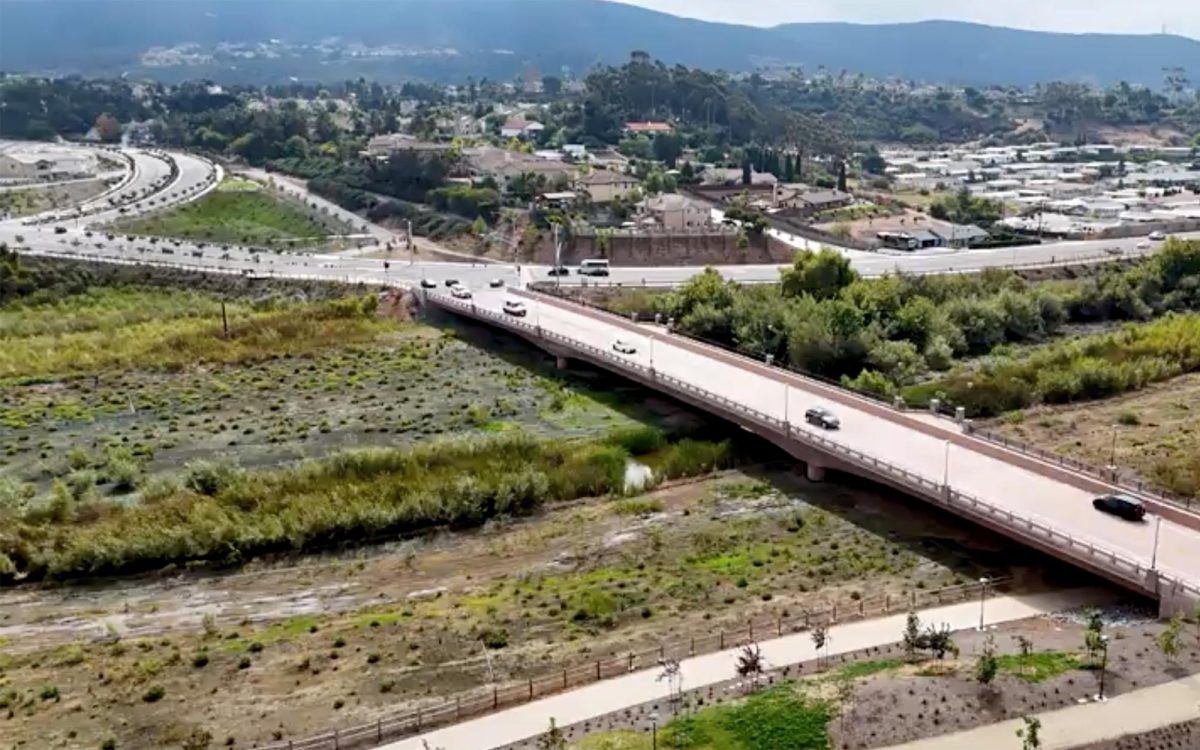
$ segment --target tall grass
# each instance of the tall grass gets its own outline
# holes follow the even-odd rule
[[[151,292],[105,292],[81,301],[73,296],[59,305],[37,306],[15,330],[0,329],[0,379],[58,377],[93,373],[116,367],[171,370],[198,364],[247,362],[372,340],[387,324],[372,317],[375,297],[351,298],[312,304],[284,304],[261,312],[238,305],[229,310],[229,336],[224,335],[218,303],[197,295],[159,295]],[[131,310],[138,300],[153,302],[145,313]],[[167,313],[161,318],[154,317],[155,307]],[[65,312],[59,323],[52,322],[59,312]],[[174,300],[181,303],[178,308],[171,307]]]
[[[550,501],[624,492],[624,467],[630,453],[609,439],[567,442],[536,439],[520,432],[481,440],[455,440],[423,445],[407,450],[351,451],[277,471],[247,472],[205,464],[191,464],[187,483],[140,505],[124,507],[98,502],[60,508],[55,514],[22,515],[9,511],[0,531],[0,577],[67,577],[127,572],[186,562],[235,563],[263,553],[312,550],[347,544],[360,544],[435,527],[474,527],[492,518],[525,514]],[[729,460],[729,445],[688,440],[664,449],[670,476],[705,472]]]

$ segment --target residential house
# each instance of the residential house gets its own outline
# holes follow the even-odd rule
[[[798,207],[809,215],[845,207],[853,203],[853,196],[848,193],[836,190],[817,190],[802,193],[797,196]]]
[[[673,133],[673,127],[669,123],[663,122],[645,121],[647,122],[625,122],[624,131],[627,134],[653,136],[653,135]]]
[[[578,197],[577,193],[569,191],[561,191],[557,192],[547,192],[542,194],[537,197],[537,203],[546,207],[561,210],[565,209],[575,203]]]
[[[544,125],[536,121],[527,121],[519,117],[514,117],[505,121],[501,128],[500,133],[502,137],[509,138],[532,138],[536,137],[545,129]]]
[[[464,159],[471,172],[478,177],[491,176],[499,183],[504,184],[510,179],[520,174],[525,173],[542,176],[548,184],[567,181],[573,168],[564,162],[540,158],[534,155],[520,153],[496,147],[465,148],[463,152]]]
[[[992,239],[989,233],[976,225],[967,225],[951,224],[945,227],[937,227],[931,231],[942,238],[942,246],[958,248],[973,246]]]
[[[943,238],[927,229],[915,229],[910,231],[882,231],[877,233],[877,237],[885,247],[902,250],[909,251],[938,247],[942,246]]]
[[[55,166],[53,161],[31,154],[17,152],[15,153],[0,153],[0,178],[25,180],[40,179],[49,179],[51,173]]]
[[[373,157],[384,157],[404,151],[425,151],[432,152],[449,150],[451,144],[445,143],[438,143],[421,140],[411,135],[400,133],[394,133],[374,136],[369,139],[366,150],[363,155]]]
[[[582,175],[576,179],[577,188],[588,193],[593,203],[607,203],[630,192],[639,186],[639,181],[634,177],[605,170],[594,170],[589,173]]]
[[[642,209],[666,230],[679,231],[689,229],[698,229],[709,225],[711,221],[711,209],[706,205],[675,193],[663,193],[645,199],[641,205]]]

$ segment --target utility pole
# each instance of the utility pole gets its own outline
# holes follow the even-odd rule
[[[226,309],[226,305],[225,301],[221,301],[221,312],[223,327],[223,337],[227,339],[229,338],[229,330]]]

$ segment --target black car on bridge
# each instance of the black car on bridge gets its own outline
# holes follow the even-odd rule
[[[1096,510],[1113,515],[1129,521],[1138,522],[1142,521],[1146,514],[1145,506],[1137,499],[1124,495],[1107,495],[1098,497],[1093,500],[1093,506]]]

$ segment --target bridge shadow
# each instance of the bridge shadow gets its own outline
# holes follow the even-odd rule
[[[696,439],[719,440],[737,438],[745,434],[740,428],[672,397],[605,370],[573,360],[567,370],[556,369],[554,357],[532,343],[514,334],[439,311],[433,311],[424,322],[436,328],[453,332],[457,339],[485,351],[512,366],[520,368],[572,392],[582,395],[631,420],[656,427],[672,439],[688,437]]]

